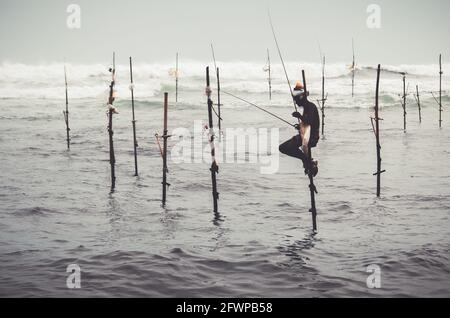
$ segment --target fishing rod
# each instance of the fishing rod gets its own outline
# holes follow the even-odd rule
[[[66,108],[65,111],[63,111],[66,127],[66,133],[67,149],[70,150],[70,136],[69,119],[68,100],[68,86],[67,77],[66,66],[64,63],[64,67],[65,87],[65,104]]]
[[[109,96],[108,103],[108,122],[109,144],[110,161],[111,171],[111,192],[113,192],[115,188],[116,177],[115,174],[115,158],[113,138],[113,115],[118,113],[116,109],[113,105],[115,99],[114,95],[115,79],[116,74],[115,63],[115,52],[113,52],[113,66],[109,70],[111,73],[112,79],[111,79]]]
[[[325,93],[325,72],[326,58],[324,54],[323,58],[322,73],[322,98],[321,102],[322,116],[322,135],[324,135],[325,117],[325,103],[327,99],[328,93],[326,96]]]
[[[138,176],[138,172],[137,153],[137,149],[138,145],[136,135],[136,122],[135,118],[134,89],[133,74],[132,61],[132,57],[129,57],[130,75],[130,82],[131,80],[130,89],[131,93],[132,111],[132,117],[133,137],[134,156],[135,170],[135,176]]]
[[[268,76],[269,94],[269,100],[272,100],[272,86],[271,69],[271,65],[269,49],[267,49],[267,60],[268,66],[267,70],[268,72]]]
[[[235,98],[239,100],[243,101],[243,102],[255,107],[260,110],[276,118],[292,127],[296,128],[296,125],[291,124],[291,123],[275,114],[261,107],[242,98],[232,94],[225,91],[221,91],[225,94]]]
[[[272,32],[278,52],[284,71],[287,82],[291,95],[295,111],[297,112],[298,111],[296,103],[295,103],[293,91],[291,85],[289,78],[281,52],[278,42],[270,13],[270,11],[268,11],[269,20]],[[306,91],[305,89],[305,93],[306,95]],[[300,119],[299,122],[300,124]]]
[[[213,56],[214,66],[216,71],[217,87],[217,99],[218,97],[217,104],[217,112],[214,111],[218,117],[218,122],[219,132],[223,132],[222,131],[221,122],[222,122],[221,111],[221,105],[222,107],[220,95],[221,90],[220,85],[220,81],[219,68],[217,67],[214,49],[213,45],[211,42],[212,58]],[[219,138],[221,138],[221,133],[219,134]]]
[[[317,41],[322,67],[322,96],[321,100],[317,100],[321,110],[322,116],[321,124],[322,136],[324,136],[325,116],[325,103],[327,99],[328,93],[325,97],[325,72],[326,58],[322,51],[321,46],[319,41]]]

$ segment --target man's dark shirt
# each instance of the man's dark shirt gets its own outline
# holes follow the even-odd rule
[[[295,99],[296,104],[304,108],[304,111],[301,119],[303,123],[311,126],[310,146],[315,148],[320,138],[320,119],[318,109],[314,103],[308,101],[304,102],[300,100],[300,95],[293,98]]]

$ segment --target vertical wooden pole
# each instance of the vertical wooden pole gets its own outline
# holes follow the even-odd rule
[[[132,117],[133,137],[134,158],[135,170],[135,176],[138,176],[138,172],[137,153],[137,149],[138,145],[136,135],[136,124],[135,115],[134,94],[134,88],[132,62],[132,57],[129,58],[130,70],[130,79],[131,83],[130,88],[131,92],[132,112]]]
[[[66,65],[64,65],[65,86],[65,103],[66,101],[65,107],[66,105],[65,111],[63,111],[66,125],[66,135],[67,149],[70,150],[70,136],[69,119],[68,100],[68,87],[67,78]]]
[[[315,198],[315,194],[318,193],[316,187],[314,183],[314,177],[311,171],[310,170],[308,174],[310,182],[309,188],[310,190],[311,203],[311,207],[310,211],[312,214],[313,231],[316,232],[317,230],[317,214]],[[302,72],[303,83],[305,94],[305,98],[307,98],[307,86],[305,72],[303,69]],[[308,150],[308,153],[309,161],[312,162],[312,151],[310,146]]]
[[[269,100],[272,100],[272,86],[271,69],[271,65],[269,49],[267,49],[267,53],[268,69],[268,76],[269,94]]]
[[[221,107],[220,90],[220,80],[219,67],[216,67],[217,86],[218,100],[217,104],[218,110],[218,123],[219,131],[220,133],[219,138],[221,138],[222,127],[221,122],[222,122],[221,111]]]
[[[178,51],[176,54],[176,69],[175,74],[176,78],[175,76],[176,82],[176,96],[175,100],[177,104],[178,101],[178,82],[179,80],[178,75],[179,77],[178,72],[179,72],[178,69]]]
[[[419,89],[418,85],[416,85],[416,98],[418,106],[419,118],[419,123],[423,122],[422,121],[421,112],[421,104],[420,100]]]
[[[404,75],[403,78],[403,97],[404,115],[404,130],[406,133],[406,114],[407,116],[406,107],[407,107],[406,102],[407,95],[406,94],[406,75]]]
[[[380,122],[379,113],[379,89],[380,81],[381,65],[378,65],[377,74],[376,89],[375,112],[375,134],[376,138],[377,156],[377,171],[375,175],[377,176],[377,197],[380,197],[381,189],[381,174],[385,171],[381,171],[381,165],[382,161],[381,156],[381,148],[379,130],[379,120]]]
[[[216,175],[218,172],[218,166],[215,157],[215,146],[214,142],[215,140],[215,136],[213,126],[213,116],[212,112],[213,102],[211,99],[210,78],[209,73],[209,67],[206,67],[206,84],[207,88],[206,89],[208,98],[207,101],[208,108],[209,130],[209,140],[211,148],[211,152],[212,162],[210,170],[211,172],[212,188],[213,202],[214,212],[217,213],[218,211],[218,201],[219,195],[217,191],[217,182]]]
[[[439,66],[440,70],[439,73],[440,77],[439,92],[439,126],[441,129],[442,125],[442,87],[442,77],[443,73],[442,68],[442,56],[440,53],[439,58]]]
[[[164,93],[164,122],[163,127],[164,125],[163,136],[163,171],[162,192],[162,205],[165,206],[166,202],[167,187],[170,185],[167,182],[167,170],[168,172],[167,163],[167,148],[168,130],[167,126],[168,118],[168,92]]]
[[[325,100],[326,102],[325,93],[325,67],[326,59],[324,55],[323,59],[322,72],[322,99],[321,103],[322,117],[322,121],[321,125],[322,131],[322,136],[324,136],[324,130],[325,122],[324,124],[325,118]]]
[[[220,74],[219,69],[217,66],[216,61],[214,48],[212,43],[211,42],[211,47],[212,55],[214,63],[214,67],[216,72],[217,88],[217,106],[218,110],[217,111],[218,121],[218,125],[220,134],[219,135],[219,139],[221,139],[222,126],[221,125],[222,118],[221,115],[221,97],[220,92],[221,94],[220,81]]]
[[[114,99],[115,73],[115,51],[113,54],[113,66],[111,70],[112,76],[112,80],[110,85],[109,104],[108,121],[109,143],[110,156],[111,176],[111,192],[113,192],[115,188],[116,179],[115,172],[115,158],[113,138],[113,115],[115,112],[113,106]]]
[[[356,65],[355,58],[354,41],[354,39],[352,39],[352,48],[353,54],[352,71],[352,97],[354,97],[354,93],[355,77],[355,69]]]

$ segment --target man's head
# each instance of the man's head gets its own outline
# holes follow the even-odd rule
[[[304,87],[302,83],[299,80],[293,90],[293,95],[296,100],[301,107],[303,103],[307,101],[307,97],[308,93],[307,91],[305,95],[305,92]]]

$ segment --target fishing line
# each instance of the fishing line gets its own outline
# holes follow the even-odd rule
[[[277,39],[269,10],[268,11],[269,20],[272,32],[277,48],[279,55],[284,71],[289,88],[292,98],[294,96],[290,81],[288,75],[283,58],[281,52]],[[297,106],[293,98],[293,104],[296,112],[297,110],[298,112]]]
[[[266,110],[259,106],[244,99],[232,94],[225,91],[222,91],[223,93],[235,98],[242,101],[259,109],[260,110],[261,110],[287,124],[290,126],[295,128],[295,125],[294,125],[282,118],[275,114],[271,112]]]

